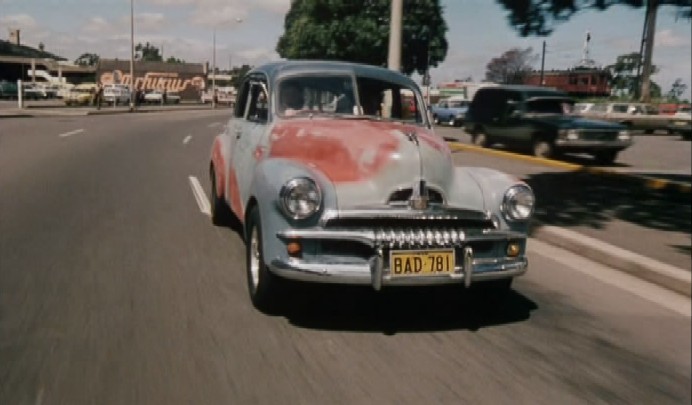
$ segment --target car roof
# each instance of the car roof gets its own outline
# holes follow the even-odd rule
[[[400,85],[415,88],[419,87],[414,81],[403,74],[381,67],[349,62],[310,60],[292,60],[288,61],[271,62],[257,67],[251,70],[248,74],[262,73],[267,76],[270,82],[275,82],[285,76],[314,73],[318,72],[355,74],[357,76],[390,81]]]

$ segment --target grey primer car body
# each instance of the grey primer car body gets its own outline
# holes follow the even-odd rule
[[[583,153],[592,154],[600,163],[611,164],[617,157],[618,153],[632,145],[632,137],[625,126],[615,123],[584,118],[572,113],[573,100],[564,93],[549,88],[541,87],[514,85],[481,88],[475,95],[466,115],[465,129],[472,137],[473,142],[480,146],[489,146],[495,143],[500,143],[513,148],[532,150],[535,156],[549,158],[561,153]]]
[[[533,194],[530,188],[515,177],[485,168],[455,167],[447,144],[433,131],[421,92],[414,82],[399,73],[372,66],[336,62],[294,61],[267,64],[249,72],[239,89],[235,111],[223,133],[216,137],[211,151],[212,219],[218,223],[227,212],[242,228],[246,237],[248,281],[251,296],[256,307],[265,307],[271,289],[283,278],[310,282],[372,285],[376,289],[391,285],[469,284],[483,281],[486,286],[497,285],[508,291],[512,278],[527,270],[526,245],[528,220],[533,210]],[[292,84],[302,85],[303,106],[291,114],[282,104]]]

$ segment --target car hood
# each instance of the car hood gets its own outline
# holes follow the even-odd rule
[[[624,129],[623,125],[611,122],[585,118],[578,116],[571,115],[545,114],[526,114],[524,118],[535,122],[539,122],[545,125],[548,125],[566,129],[572,128],[581,129],[594,129],[615,130]]]
[[[277,122],[270,133],[268,157],[293,159],[324,174],[332,183],[336,191],[338,208],[342,209],[385,204],[396,191],[412,188],[415,182],[423,178],[428,186],[446,195],[453,177],[454,169],[449,149],[444,140],[427,128],[394,122],[370,120],[329,119],[293,119]]]

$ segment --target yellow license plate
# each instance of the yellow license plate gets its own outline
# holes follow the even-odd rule
[[[390,276],[395,277],[441,275],[453,273],[455,266],[455,260],[454,249],[441,249],[439,250],[394,250],[390,252],[389,258]]]

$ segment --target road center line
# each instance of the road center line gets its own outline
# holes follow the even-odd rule
[[[187,135],[183,140],[183,144],[185,144],[189,143],[192,138],[192,136],[191,135]]]
[[[211,207],[209,202],[198,179],[194,176],[189,176],[189,180],[192,190],[193,194],[201,212],[209,217],[211,214]]]
[[[78,134],[85,131],[83,130],[85,129],[79,129],[68,132],[57,135],[60,137],[67,137]]]

